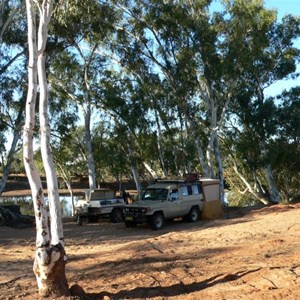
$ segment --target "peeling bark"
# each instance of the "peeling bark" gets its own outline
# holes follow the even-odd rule
[[[36,252],[33,270],[36,275],[39,289],[39,294],[44,297],[59,297],[63,295],[67,296],[70,295],[69,288],[67,283],[67,279],[65,275],[65,267],[67,260],[66,254],[63,247],[59,244],[48,248],[39,248]]]
[[[50,21],[52,10],[52,1],[45,0],[41,2],[30,0],[26,0],[28,31],[29,61],[28,70],[28,90],[26,104],[25,124],[23,134],[23,155],[26,172],[31,188],[35,214],[36,224],[36,252],[33,270],[35,274],[40,295],[44,297],[54,297],[69,296],[70,294],[65,274],[65,266],[67,259],[64,248],[63,232],[57,180],[50,147],[50,130],[48,116],[48,92],[45,67],[45,56],[44,52],[46,44],[48,32],[48,25]],[[35,114],[38,82],[40,87],[40,108],[39,112],[40,128],[40,138],[42,158],[47,180],[49,206],[49,210],[46,204],[40,176],[35,166],[34,160],[33,143],[33,135],[35,128]],[[36,7],[39,11],[39,28],[37,35],[36,14]]]

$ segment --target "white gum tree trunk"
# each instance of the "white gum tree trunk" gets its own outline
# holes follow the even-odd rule
[[[277,188],[273,175],[272,169],[270,164],[268,164],[264,169],[266,176],[269,188],[270,196],[270,200],[274,203],[279,203],[281,200],[280,194]]]
[[[89,102],[86,109],[84,113],[85,131],[86,152],[88,165],[88,171],[89,185],[90,189],[96,189],[96,185],[95,166],[92,145],[92,140],[90,127],[91,121],[91,105]]]
[[[21,133],[21,121],[20,124],[17,120],[16,127],[14,128],[13,137],[9,151],[9,152],[6,159],[6,163],[3,168],[2,173],[2,177],[0,180],[0,195],[1,195],[6,184],[11,168],[11,166],[13,162],[14,156],[17,146],[19,139],[20,141]]]
[[[30,0],[26,0],[28,31],[29,63],[28,66],[28,89],[25,113],[25,122],[23,134],[24,145],[23,152],[24,164],[31,188],[35,214],[36,224],[36,251],[34,265],[33,269],[36,276],[38,286],[39,294],[44,297],[54,297],[69,296],[70,294],[65,274],[66,255],[64,247],[62,222],[60,212],[60,206],[57,179],[50,150],[50,131],[48,119],[48,96],[47,83],[45,69],[45,56],[44,52],[48,33],[48,25],[51,17],[52,7],[52,0],[36,1]],[[40,108],[39,112],[40,126],[40,138],[42,157],[47,180],[48,192],[49,210],[46,203],[40,176],[34,164],[33,137],[35,126],[35,114],[38,83],[40,94]],[[36,9],[38,9],[39,15],[39,27],[37,33],[36,16]]]
[[[134,151],[131,147],[130,143],[128,143],[128,154],[130,162],[130,165],[133,177],[134,180],[136,185],[138,196],[139,200],[140,199],[142,192],[142,188],[141,183],[139,178],[140,178],[138,170],[138,168],[135,156]],[[130,140],[129,137],[128,140]]]

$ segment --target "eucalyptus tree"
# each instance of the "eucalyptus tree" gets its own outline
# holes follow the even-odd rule
[[[87,160],[85,144],[85,129],[78,125],[80,119],[80,113],[78,103],[73,100],[75,96],[70,94],[74,91],[76,84],[76,76],[81,73],[81,70],[75,62],[74,56],[68,54],[67,50],[68,46],[67,41],[60,39],[59,40],[52,30],[54,37],[50,36],[48,48],[51,48],[49,63],[49,74],[48,78],[50,83],[51,88],[49,94],[50,101],[49,106],[52,141],[52,153],[56,164],[58,168],[57,172],[63,179],[70,193],[71,198],[73,199],[72,177],[76,174],[85,174],[87,169],[86,164]],[[62,88],[62,84],[66,85]]]
[[[101,87],[102,101],[98,103],[98,107],[108,115],[113,122],[113,128],[112,133],[117,135],[120,147],[125,155],[127,164],[131,170],[139,195],[142,189],[140,184],[141,172],[140,165],[146,166],[147,157],[144,156],[142,152],[145,146],[150,128],[151,121],[148,114],[148,105],[144,95],[143,91],[136,81],[129,76],[125,72],[121,74],[117,72],[109,72],[108,76],[101,81]]]
[[[30,184],[34,206],[36,225],[36,251],[33,270],[36,276],[38,286],[39,294],[44,297],[54,297],[69,296],[70,294],[65,273],[65,265],[67,260],[64,245],[63,230],[58,190],[58,183],[50,148],[50,133],[48,113],[48,89],[45,64],[45,51],[48,34],[48,27],[51,17],[53,5],[53,1],[46,0],[41,2],[30,0],[26,0],[28,35],[29,58],[28,65],[28,88],[25,112],[25,121],[23,133],[23,157],[26,173]],[[33,148],[33,136],[35,128],[35,115],[38,91],[37,86],[39,86],[39,120],[41,152],[46,176],[48,192],[49,211],[47,207],[40,176],[35,164]]]
[[[25,1],[22,0],[18,1],[7,0],[3,0],[0,4],[0,46],[3,42],[4,40],[4,33],[5,35],[9,34],[8,32],[12,33],[11,32],[10,28],[12,23],[14,23],[16,17],[25,6]],[[6,38],[5,38],[6,41],[8,39]],[[1,69],[0,73],[2,73]]]
[[[50,80],[53,87],[59,94],[65,98],[67,97],[81,109],[78,110],[82,113],[85,131],[85,139],[86,155],[88,167],[89,184],[92,189],[96,188],[96,178],[94,158],[94,153],[92,145],[92,118],[96,103],[100,101],[97,91],[98,82],[106,68],[106,60],[99,49],[106,43],[107,43],[114,19],[114,13],[108,4],[98,2],[98,1],[91,0],[89,1],[77,1],[75,7],[71,1],[69,1],[57,11],[53,29],[61,40],[65,40],[67,47],[65,51],[61,53],[56,57],[56,61],[52,64],[52,75]],[[67,15],[67,18],[62,17]]]
[[[50,78],[50,81],[56,95],[60,98],[66,99],[68,97],[74,104],[79,106],[82,108],[84,120],[85,128],[85,157],[88,164],[89,184],[92,189],[96,188],[95,172],[92,148],[91,129],[91,119],[92,109],[91,105],[92,97],[88,80],[83,74],[84,72],[88,72],[88,70],[83,70],[74,55],[70,53],[70,57],[66,57],[65,52],[57,56],[51,67],[53,74]],[[87,85],[89,90],[84,90]],[[63,64],[64,68],[61,68]]]
[[[124,1],[116,1],[123,10],[125,23],[120,26],[119,33],[120,46],[118,50],[124,64],[136,73],[144,74],[146,70],[159,76],[161,83],[161,91],[166,95],[160,104],[157,98],[155,108],[159,107],[160,111],[172,111],[181,136],[180,140],[183,151],[182,161],[191,160],[186,147],[190,144],[190,137],[194,138],[202,173],[209,177],[219,176],[223,179],[222,159],[218,141],[218,133],[223,125],[226,110],[236,88],[238,70],[231,55],[232,48],[236,49],[234,43],[228,43],[228,39],[223,30],[226,17],[219,14],[211,16],[209,12],[209,8],[212,1],[131,1],[132,7],[128,7]],[[162,114],[157,114],[153,114],[160,117],[159,123],[164,125],[158,130],[168,130],[168,126]]]
[[[147,93],[149,98],[151,110],[154,116],[155,124],[154,128],[156,136],[157,153],[164,176],[173,175],[181,176],[185,173],[190,173],[195,170],[191,169],[191,163],[195,155],[195,151],[190,148],[193,135],[189,130],[189,126],[185,117],[184,103],[178,102],[178,98],[174,92],[174,90],[166,80],[160,80],[159,75],[150,74],[149,78],[144,79]]]
[[[178,161],[185,162],[187,158],[184,148],[185,144],[182,138],[178,139],[175,143],[174,135],[174,131],[178,131],[181,137],[186,130],[185,126],[186,98],[190,91],[194,81],[192,68],[193,64],[186,41],[187,39],[186,31],[181,23],[188,19],[188,16],[181,5],[176,1],[149,1],[138,1],[130,2],[131,5],[127,5],[126,1],[115,1],[117,6],[122,10],[124,15],[123,22],[118,29],[118,40],[119,44],[114,49],[121,58],[121,65],[125,67],[132,77],[139,80],[147,91],[152,113],[155,118],[155,123],[159,153],[162,169],[166,175],[165,161],[162,137],[165,131],[170,132],[168,136],[171,142],[169,144],[173,150],[176,173],[179,172],[178,165]],[[176,158],[181,147],[183,156],[181,160]],[[181,140],[181,145],[177,143]]]
[[[106,99],[104,99],[102,86],[109,83],[111,79],[108,74],[114,71],[114,62],[110,47],[110,34],[115,30],[112,25],[117,18],[116,14],[108,4],[104,2],[100,4],[96,1],[89,1],[89,10],[87,15],[86,9],[87,5],[86,1],[79,1],[75,8],[70,5],[70,12],[67,19],[61,20],[57,15],[57,22],[53,25],[53,30],[59,34],[60,38],[67,41],[68,47],[65,52],[58,55],[51,65],[52,75],[50,81],[57,94],[66,99],[68,98],[82,108],[86,132],[85,145],[89,146],[86,153],[89,163],[89,175],[93,174],[93,180],[90,181],[90,187],[95,189],[95,175],[94,156],[100,157],[101,148],[92,141],[97,138],[94,134],[91,122],[93,116],[93,124],[96,125],[102,121],[104,115],[113,116],[110,123],[118,123],[121,116],[112,111],[115,101],[111,96],[106,98],[113,102],[108,105]],[[130,130],[124,130],[123,140],[131,139],[129,135]],[[134,166],[135,164],[135,158],[128,161]],[[131,122],[135,120],[135,116],[131,116]],[[127,144],[126,146],[128,151],[135,152],[129,149]],[[136,157],[132,153],[131,158]],[[127,106],[122,109],[128,110]],[[140,176],[134,175],[137,179]]]
[[[128,128],[122,132],[130,141],[131,150],[127,144],[122,147],[132,153],[128,156],[131,156],[135,153],[134,157],[139,158],[140,171],[145,171],[150,177],[155,178],[172,174],[179,174],[180,170],[184,170],[185,160],[178,158],[180,153],[179,138],[180,132],[176,125],[176,119],[172,114],[177,111],[170,104],[160,105],[159,102],[167,102],[168,96],[164,95],[159,79],[150,78],[152,74],[139,74],[138,71],[134,77],[126,70],[119,79],[111,80],[107,80],[103,83],[105,104],[105,110],[115,115],[116,123],[119,129],[118,132],[121,133],[120,127]],[[162,125],[167,129],[165,131],[161,130]]]
[[[250,192],[264,202],[268,201],[279,202],[281,197],[272,170],[277,161],[272,159],[272,141],[277,137],[280,124],[276,122],[278,111],[277,103],[270,97],[265,97],[265,89],[279,80],[295,75],[296,62],[299,57],[299,50],[293,46],[293,40],[299,36],[299,19],[287,15],[280,24],[276,22],[276,15],[274,11],[265,10],[259,0],[248,5],[248,10],[245,11],[244,2],[236,1],[228,10],[232,15],[232,27],[238,35],[241,30],[249,32],[238,44],[238,51],[244,55],[238,62],[242,72],[239,78],[239,91],[235,96],[236,100],[232,106],[235,117],[236,125],[231,128],[235,134],[236,148],[244,159],[242,163],[252,170],[250,177],[238,172]],[[258,17],[253,19],[253,13]]]
[[[21,94],[20,94],[19,99],[12,100],[12,97],[5,100],[5,96],[7,95],[9,91],[15,93],[18,89],[17,82],[11,82],[9,87],[15,86],[13,91],[6,86],[5,89],[5,93],[1,94],[0,97],[1,104],[0,109],[1,118],[0,123],[0,130],[2,133],[0,140],[0,152],[4,154],[1,159],[2,173],[2,177],[0,181],[0,195],[4,188],[8,178],[14,159],[15,154],[21,149],[21,134],[22,126],[24,118],[24,102],[25,97]],[[11,136],[11,140],[8,140],[3,133]],[[6,145],[10,145],[8,151]],[[23,94],[23,89],[19,92]]]
[[[21,141],[21,129],[24,118],[25,95],[26,75],[26,70],[25,66],[26,60],[26,35],[24,32],[26,29],[24,1],[11,1],[5,0],[0,3],[0,93],[0,128],[1,136],[0,141],[1,155],[2,177],[0,181],[0,195],[5,186],[13,161],[15,153],[20,149]]]
[[[128,162],[124,153],[121,146],[123,138],[120,138],[116,133],[115,127],[109,119],[107,119],[107,116],[102,116],[100,121],[96,126],[94,130],[93,139],[93,148],[97,150],[94,152],[96,171],[98,178],[99,182],[104,181],[108,178],[113,178],[118,183],[120,192],[123,189],[123,178],[130,178],[130,170]]]
[[[273,169],[274,169],[275,177],[277,183],[281,194],[284,200],[296,200],[299,196],[299,190],[300,154],[300,121],[299,117],[300,111],[300,86],[296,87],[284,92],[276,98],[276,102],[279,102],[278,107],[278,112],[276,119],[278,123],[278,127],[276,135],[272,140],[268,146],[271,158]]]

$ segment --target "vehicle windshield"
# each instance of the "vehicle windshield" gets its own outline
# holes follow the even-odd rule
[[[143,194],[141,200],[167,200],[168,194],[169,189],[157,188],[148,188]]]

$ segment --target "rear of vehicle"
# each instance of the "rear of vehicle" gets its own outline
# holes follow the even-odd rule
[[[123,211],[122,209],[125,204],[123,198],[116,198],[115,191],[108,189],[100,189],[96,190],[83,190],[81,198],[77,202],[75,209],[78,223],[82,226],[82,221],[85,220],[94,222],[101,218],[110,218],[111,222],[116,223],[123,221]]]

